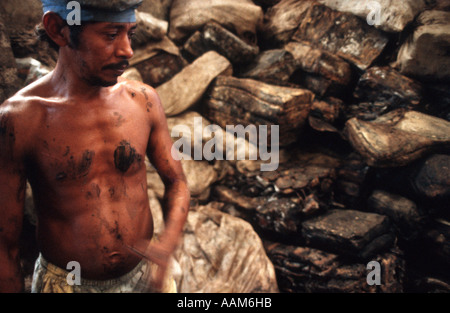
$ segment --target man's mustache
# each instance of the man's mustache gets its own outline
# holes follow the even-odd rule
[[[123,60],[123,61],[116,63],[107,65],[102,68],[104,70],[110,69],[113,70],[121,70],[125,68],[129,67],[129,62],[127,60]]]

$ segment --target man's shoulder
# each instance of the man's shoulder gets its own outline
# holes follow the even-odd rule
[[[52,78],[52,74],[48,74],[25,86],[21,89],[14,95],[8,101],[17,105],[21,104],[24,107],[35,107],[41,104],[41,105],[53,97],[51,90],[56,89],[50,82]]]
[[[24,117],[30,114],[34,114],[38,113],[38,110],[40,106],[41,101],[39,101],[39,97],[21,93],[19,92],[11,97],[5,101],[0,105],[0,114],[7,114],[13,116],[17,118]]]
[[[141,96],[146,100],[150,99],[154,101],[157,97],[159,101],[159,98],[156,89],[143,82],[135,80],[126,79],[121,77],[118,83],[119,85],[123,86],[130,92],[134,92],[138,95]],[[140,96],[139,99],[141,98]]]
[[[5,101],[0,105],[0,114],[4,119],[8,119],[10,123],[14,123],[18,128],[22,125],[25,127],[30,128],[39,121],[39,117],[42,116],[43,111],[42,108],[42,99],[38,95],[34,95],[29,89],[24,89],[19,91],[14,95]]]
[[[38,110],[31,110],[32,105],[29,105],[32,101],[17,94],[3,102],[0,106],[0,134],[4,135],[8,134],[8,139],[4,136],[0,139],[0,143],[4,144],[7,143],[6,147],[13,150],[4,149],[0,155],[3,163],[5,160],[5,155],[14,155],[16,160],[22,160],[22,156],[26,154],[30,146],[40,119],[39,118]]]
[[[150,113],[154,111],[157,107],[162,109],[162,105],[158,94],[156,89],[142,82],[138,81],[121,78],[117,84],[121,86],[126,89],[127,92],[132,95],[132,97],[136,102]]]

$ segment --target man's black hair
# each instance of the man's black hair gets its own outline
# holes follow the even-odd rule
[[[69,28],[70,34],[70,38],[69,47],[73,48],[74,49],[78,48],[80,41],[80,35],[83,29],[83,25],[70,25],[66,24]],[[36,35],[37,35],[39,40],[48,42],[50,46],[51,47],[55,50],[58,51],[60,47],[49,37],[42,23],[41,23],[36,26],[35,31]]]

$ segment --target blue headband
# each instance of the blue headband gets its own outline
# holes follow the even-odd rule
[[[122,11],[113,11],[101,9],[97,9],[89,7],[87,8],[80,5],[81,8],[80,13],[80,21],[83,22],[95,21],[98,22],[109,22],[128,23],[132,23],[136,22],[135,10],[136,6],[131,7]],[[69,14],[74,11],[75,8],[70,6],[67,9],[67,2],[58,0],[42,0],[43,8],[44,13],[51,11],[56,13],[66,20]]]

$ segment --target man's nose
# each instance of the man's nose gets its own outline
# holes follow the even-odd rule
[[[126,59],[130,59],[134,54],[133,50],[131,46],[131,41],[128,36],[129,35],[125,35],[120,37],[120,39],[117,44],[116,52],[116,56],[119,58]]]

